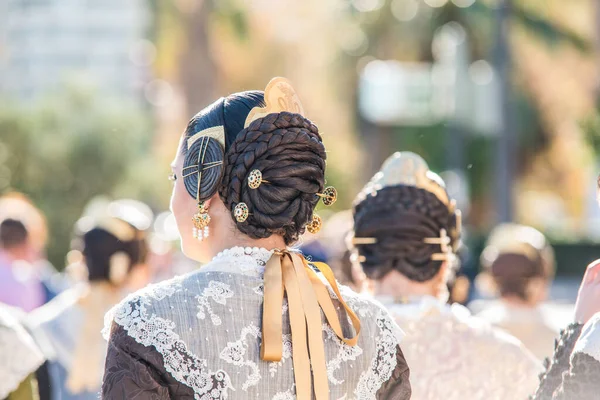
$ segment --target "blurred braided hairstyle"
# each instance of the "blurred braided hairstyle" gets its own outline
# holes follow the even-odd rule
[[[253,91],[233,94],[216,102],[202,111],[191,120],[185,135],[189,137],[202,130],[212,127],[223,126],[225,133],[225,149],[213,138],[195,141],[190,148],[181,146],[185,156],[184,168],[199,165],[199,158],[205,164],[222,160],[224,164],[204,171],[198,184],[198,173],[184,178],[188,194],[200,200],[206,200],[217,192],[227,208],[232,211],[239,202],[245,202],[251,212],[245,222],[234,221],[238,230],[255,239],[268,237],[274,234],[281,235],[288,245],[296,241],[304,231],[306,225],[312,218],[313,211],[319,198],[316,194],[322,191],[325,183],[325,149],[317,128],[311,121],[299,114],[285,112],[269,114],[252,122],[248,127],[243,127],[251,108],[264,106],[263,92]],[[255,169],[260,170],[264,179],[269,182],[255,189],[250,189],[247,182],[248,174]]]
[[[425,189],[409,184],[394,184],[388,186],[369,188],[359,195],[353,209],[354,219],[354,237],[376,239],[374,243],[354,245],[365,274],[371,279],[381,279],[392,270],[396,270],[412,280],[422,282],[432,279],[439,271],[444,261],[432,260],[432,254],[443,253],[441,244],[424,243],[425,238],[438,238],[442,229],[446,230],[450,239],[449,247],[455,248],[459,242],[460,229],[457,213],[433,193]]]

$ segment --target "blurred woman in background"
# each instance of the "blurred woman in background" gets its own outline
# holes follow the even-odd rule
[[[192,118],[183,135],[172,166],[174,185],[171,202],[185,255],[205,265],[197,271],[147,288],[131,296],[114,309],[106,320],[110,336],[102,393],[106,399],[258,399],[297,400],[354,398],[365,399],[410,399],[409,371],[399,345],[402,334],[385,309],[349,291],[340,292],[329,267],[318,263],[309,264],[301,254],[288,247],[296,243],[305,231],[318,232],[322,221],[313,211],[321,198],[326,205],[335,202],[336,190],[325,187],[325,150],[318,128],[304,116],[302,106],[292,86],[283,78],[274,78],[264,90],[238,93],[219,99]]]
[[[370,281],[369,285],[375,297],[387,306],[406,335],[403,347],[411,372],[411,383],[414,399],[525,399],[535,391],[541,366],[518,340],[497,330],[483,321],[471,316],[466,308],[457,304],[447,306],[448,293],[447,282],[453,271],[461,232],[460,215],[453,200],[449,198],[441,178],[430,171],[424,160],[414,153],[402,152],[391,156],[358,196],[354,206],[354,260],[359,263]]]
[[[505,330],[522,341],[525,346],[541,361],[553,354],[554,342],[560,332],[550,324],[553,316],[541,308],[541,304],[546,300],[555,271],[555,266],[553,250],[542,233],[531,227],[514,224],[503,224],[494,229],[489,237],[481,257],[483,271],[478,278],[478,282],[484,282],[487,278],[488,284],[479,284],[500,295],[499,300],[486,304],[477,316]]]
[[[71,264],[67,267],[70,273],[88,281],[64,292],[47,304],[37,309],[29,315],[28,324],[50,361],[48,365],[53,399],[98,399],[106,351],[106,344],[101,335],[105,313],[122,299],[127,293],[145,286],[150,279],[145,262],[148,253],[145,232],[152,221],[152,213],[144,204],[131,200],[119,200],[109,204],[102,210],[95,210],[95,214],[83,216],[77,224],[78,233],[73,252],[68,253]]]

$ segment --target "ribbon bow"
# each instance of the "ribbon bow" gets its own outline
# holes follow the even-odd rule
[[[324,313],[329,324],[337,336],[346,344],[352,346],[356,345],[360,331],[360,321],[356,315],[343,300],[332,271],[326,263],[312,263],[325,277],[350,319],[356,333],[352,338],[345,338],[336,310],[325,284],[311,267],[303,256],[286,251],[276,251],[266,264],[264,276],[264,291],[261,360],[279,362],[282,357],[282,318],[281,314],[284,293],[287,293],[292,340],[292,353],[297,400],[310,400],[313,383],[316,400],[329,400],[329,390],[320,309]]]

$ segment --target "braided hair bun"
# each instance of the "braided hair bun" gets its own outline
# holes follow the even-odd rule
[[[269,237],[274,234],[282,236],[286,244],[294,243],[304,231],[307,223],[312,219],[313,211],[319,199],[317,194],[323,190],[325,179],[325,149],[317,128],[311,121],[299,114],[284,112],[269,114],[252,122],[248,127],[243,126],[251,108],[265,106],[262,92],[253,91],[235,94],[219,100],[194,117],[186,130],[186,138],[208,128],[223,126],[225,138],[225,148],[214,138],[207,139],[202,143],[202,138],[195,141],[188,149],[182,145],[185,157],[184,168],[199,166],[203,171],[198,183],[198,173],[184,178],[188,194],[201,201],[208,199],[217,192],[225,205],[232,213],[236,205],[242,202],[247,205],[250,213],[244,222],[233,221],[241,232],[256,239]],[[256,169],[262,172],[263,182],[257,189],[248,188],[248,174]],[[222,165],[209,168],[219,162],[223,161]]]
[[[371,279],[380,279],[392,270],[396,270],[412,280],[422,282],[430,280],[439,272],[444,261],[435,258],[434,254],[445,254],[444,247],[438,243],[427,243],[425,239],[440,238],[442,230],[447,231],[449,240],[448,246],[451,250],[457,247],[460,233],[460,224],[457,212],[450,206],[441,200],[438,194],[413,184],[419,180],[418,173],[427,166],[420,157],[411,153],[397,153],[387,161],[382,169],[358,197],[353,209],[355,238],[370,238],[375,240],[363,242],[357,240],[355,244],[365,274]],[[427,169],[423,176],[428,177],[431,173]],[[374,181],[384,184],[373,186]],[[442,181],[438,177],[430,182]],[[445,191],[442,186],[435,186],[435,189],[441,188]],[[396,183],[402,180],[410,183]],[[402,174],[406,174],[403,180]]]

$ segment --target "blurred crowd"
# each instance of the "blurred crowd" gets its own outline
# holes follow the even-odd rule
[[[91,201],[73,228],[72,244],[60,272],[46,260],[44,250],[49,239],[45,217],[27,197],[17,192],[0,197],[0,350],[0,371],[9,375],[10,365],[17,363],[18,385],[12,385],[10,379],[0,382],[0,398],[81,399],[97,399],[102,380],[106,343],[100,334],[107,311],[127,295],[149,284],[192,271],[199,266],[185,257],[179,249],[177,232],[172,215],[166,211],[155,216],[147,205],[131,199],[110,200],[100,197]],[[478,326],[475,337],[451,337],[451,348],[461,344],[481,352],[478,347],[494,341],[499,332],[524,346],[535,361],[535,376],[542,370],[543,360],[552,357],[560,328],[568,325],[569,319],[561,320],[548,298],[556,267],[552,248],[543,234],[534,228],[516,224],[500,224],[489,235],[480,260],[480,272],[476,279],[467,278],[459,261],[469,249],[462,248],[450,266],[429,279],[407,279],[408,275],[379,274],[369,269],[369,254],[359,249],[374,242],[358,237],[361,227],[356,209],[338,212],[329,217],[319,234],[306,233],[299,246],[309,260],[328,262],[340,282],[358,292],[368,292],[390,309],[410,337],[449,334],[433,330],[431,319],[423,326],[421,316],[433,312],[421,300],[417,309],[398,311],[397,305],[410,304],[411,297],[434,293],[436,300],[441,298],[451,307],[453,316],[462,315],[468,322],[463,330]],[[402,347],[409,358],[418,356],[419,342],[410,340]],[[515,369],[519,362],[509,358],[510,348],[504,354]],[[419,374],[418,362],[414,361],[410,369]],[[15,333],[19,343],[11,343],[10,332]],[[413,392],[421,389],[413,381]],[[535,388],[523,383],[531,393]],[[443,324],[456,323],[449,319]]]

